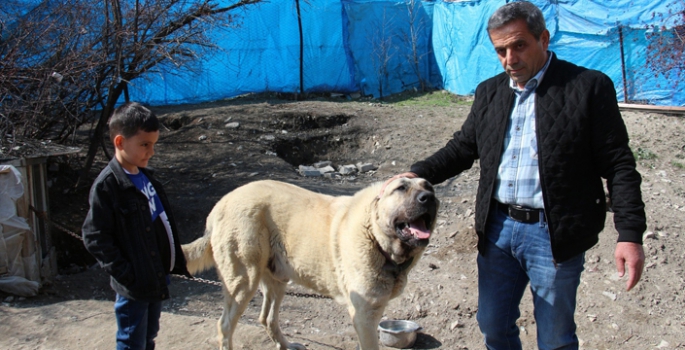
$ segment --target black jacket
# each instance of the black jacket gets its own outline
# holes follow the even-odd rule
[[[86,249],[91,253],[111,277],[111,285],[115,292],[130,299],[151,302],[169,299],[169,292],[166,279],[169,272],[165,270],[162,258],[165,254],[159,250],[165,243],[158,240],[165,235],[157,235],[151,217],[146,196],[138,190],[128,177],[117,160],[112,159],[92,185],[89,196],[90,209],[82,227],[82,235]],[[179,239],[176,223],[162,185],[154,178],[152,172],[148,169],[141,168],[154,187],[167,214],[173,234],[175,251],[175,266],[171,273],[184,275],[190,277]]]
[[[598,234],[604,227],[606,212],[606,202],[602,178],[606,179],[619,241],[642,243],[642,234],[646,228],[645,212],[640,190],[641,176],[637,171],[634,157],[628,144],[628,134],[617,105],[616,94],[612,81],[603,73],[574,65],[553,56],[545,76],[536,90],[536,130],[540,176],[545,210],[550,231],[553,256],[557,262],[561,262],[589,249],[598,242]],[[515,95],[509,84],[509,78],[504,72],[479,84],[471,111],[462,127],[444,147],[425,160],[412,165],[411,171],[434,183],[439,183],[471,167],[475,159],[480,159],[481,172],[476,202],[476,228],[479,238],[479,251],[483,253],[485,225],[493,200],[493,196],[508,118],[515,101]]]

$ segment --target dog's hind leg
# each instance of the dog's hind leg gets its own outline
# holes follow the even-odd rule
[[[218,338],[221,350],[232,350],[232,339],[239,320],[257,290],[259,273],[258,268],[247,267],[249,271],[246,275],[234,276],[223,276],[224,286],[223,290],[224,296],[224,305],[222,314],[218,322]]]
[[[276,280],[266,272],[262,279],[261,287],[264,297],[261,311],[259,319],[261,324],[265,327],[269,336],[276,344],[278,350],[307,350],[304,345],[297,343],[289,343],[281,331],[279,323],[279,309],[285,293],[286,283]]]

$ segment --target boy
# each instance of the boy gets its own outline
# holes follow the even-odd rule
[[[91,188],[89,196],[90,208],[82,228],[83,239],[86,248],[111,277],[111,286],[117,294],[114,306],[118,329],[116,337],[117,349],[155,349],[154,339],[159,329],[162,301],[169,298],[169,273],[181,274],[190,277],[186,267],[186,261],[179,242],[175,220],[171,214],[171,207],[160,183],[153,178],[151,170],[146,168],[149,160],[154,154],[154,146],[159,137],[159,121],[153,112],[137,103],[129,102],[116,109],[109,122],[110,137],[115,149],[115,156],[98,176]]]

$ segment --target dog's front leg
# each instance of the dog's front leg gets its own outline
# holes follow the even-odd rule
[[[359,339],[359,345],[358,349],[363,350],[379,350],[379,345],[377,328],[384,310],[384,306],[380,307],[369,303],[363,297],[351,295],[350,300],[349,310],[353,323],[354,327]]]

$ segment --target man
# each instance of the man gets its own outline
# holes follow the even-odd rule
[[[480,159],[481,169],[476,205],[476,229],[478,236],[479,301],[477,318],[488,349],[522,349],[516,322],[520,315],[519,305],[526,286],[531,283],[539,349],[579,349],[574,316],[577,290],[584,262],[584,252],[598,242],[598,233],[603,230],[606,213],[606,200],[602,178],[606,179],[618,237],[615,259],[619,276],[629,271],[625,289],[630,290],[640,279],[644,264],[642,234],[647,227],[640,189],[641,179],[628,143],[628,134],[617,105],[616,94],[612,81],[603,73],[583,68],[557,58],[548,48],[550,37],[541,11],[529,2],[513,2],[500,7],[489,19],[487,31],[505,72],[478,84],[471,111],[462,127],[444,147],[425,160],[412,164],[411,171],[394,177],[423,177],[434,183],[439,183],[471,167],[475,159]]]

